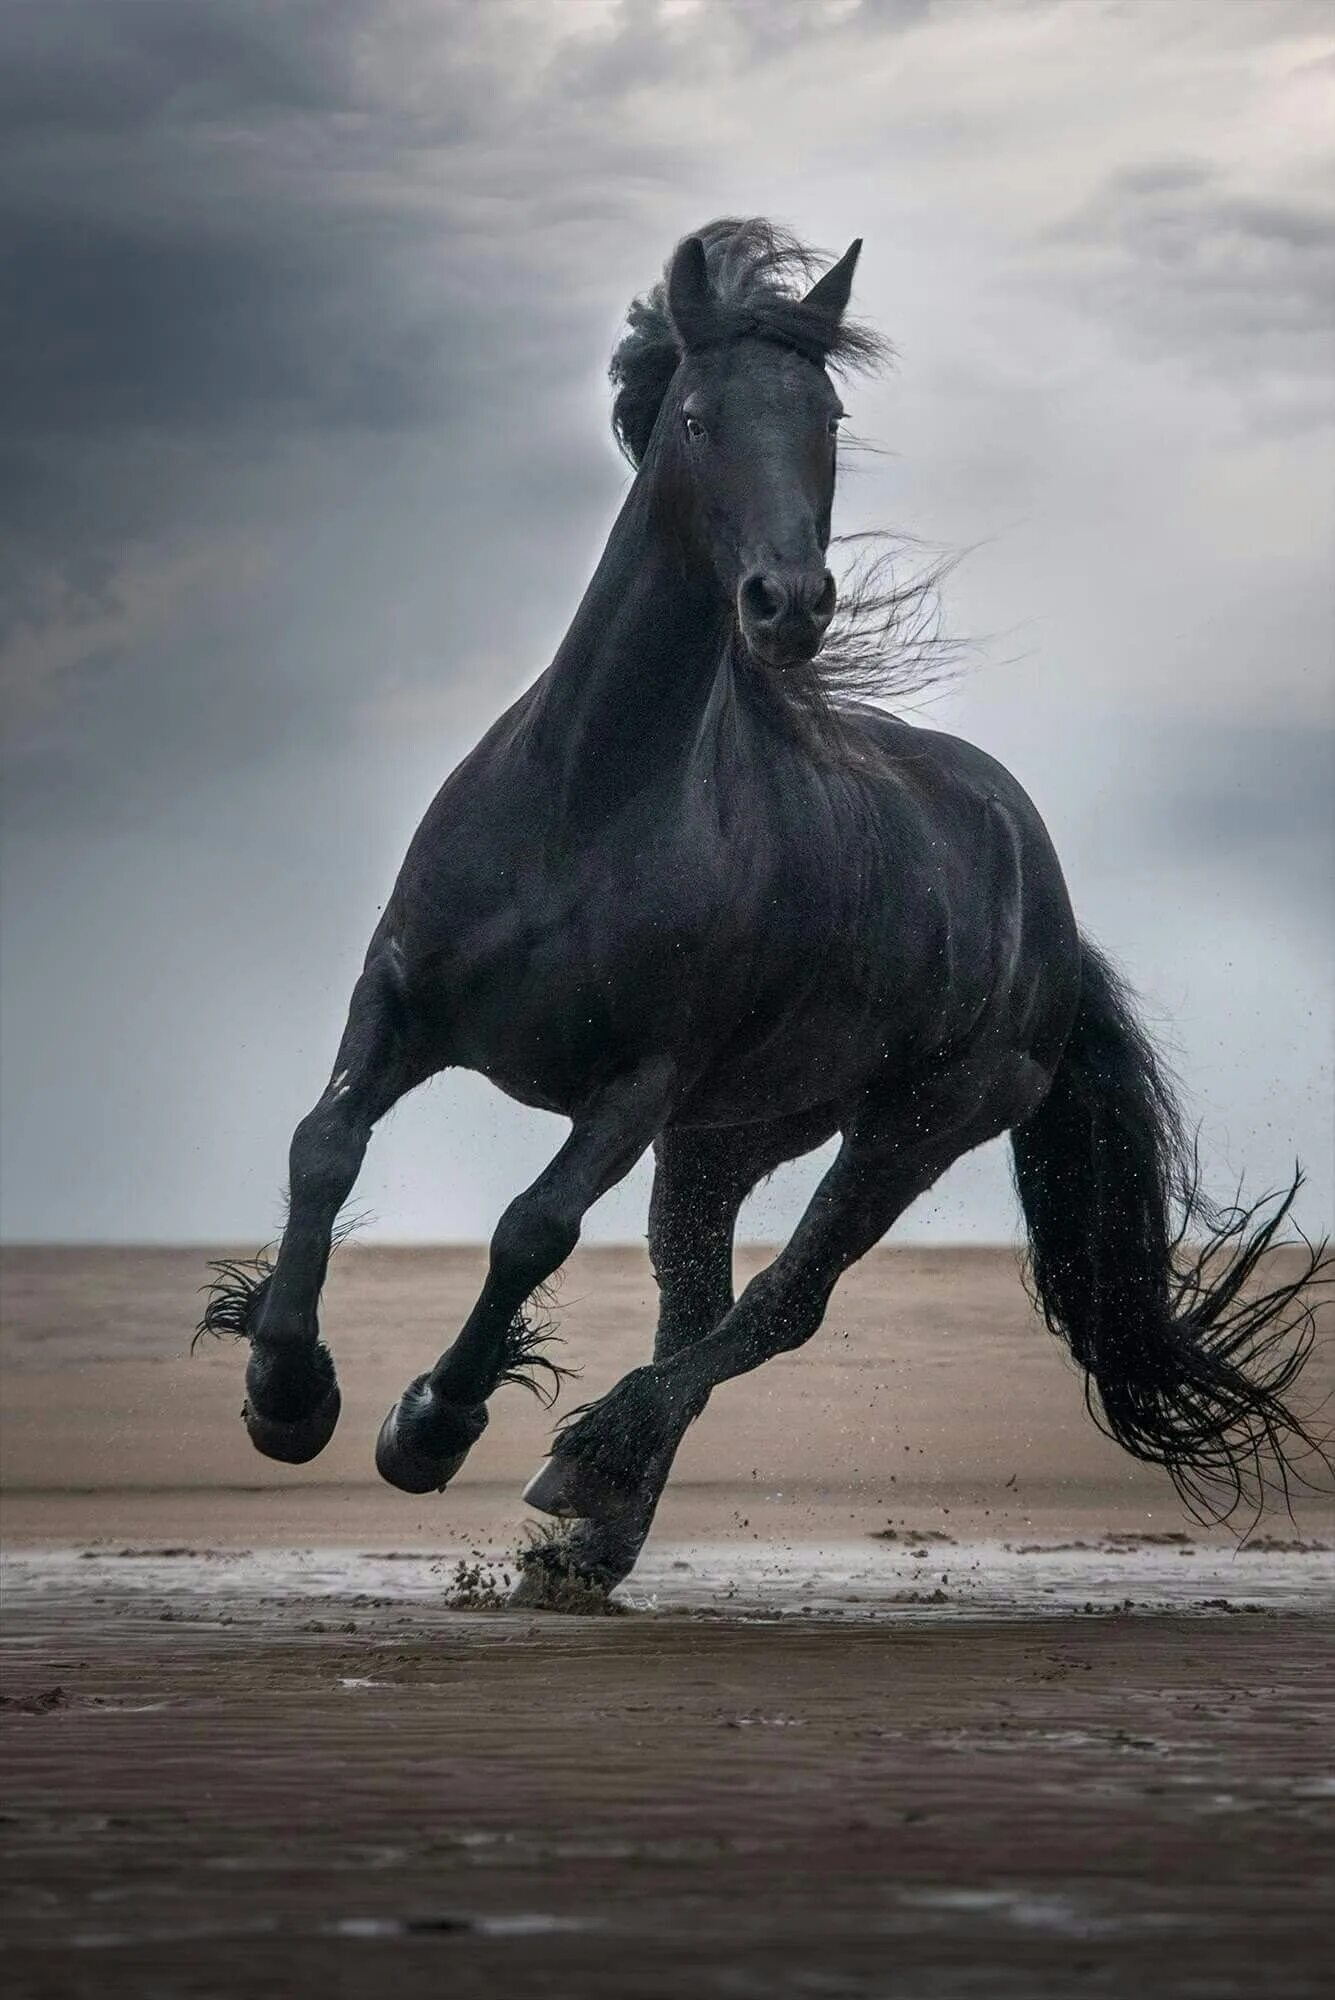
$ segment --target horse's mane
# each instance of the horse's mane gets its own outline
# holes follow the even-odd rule
[[[852,699],[920,694],[942,678],[959,656],[940,630],[938,589],[951,561],[920,562],[901,576],[901,558],[910,545],[904,538],[863,534],[843,539],[854,555],[840,584],[838,609],[820,654],[806,669],[786,673],[779,684],[787,706],[800,708],[815,722],[834,722],[838,707]],[[894,358],[893,345],[875,330],[846,315],[834,321],[803,306],[803,294],[820,275],[826,259],[765,218],[715,220],[698,231],[722,326],[736,337],[758,337],[787,345],[838,371],[873,368]],[[640,465],[682,353],[668,310],[666,273],[650,290],[632,301],[608,370],[614,391],[612,422],[615,437],[632,466]]]

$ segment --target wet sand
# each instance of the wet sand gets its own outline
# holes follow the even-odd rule
[[[542,1452],[550,1418],[510,1390],[456,1489],[420,1502],[380,1486],[369,1457],[382,1409],[457,1326],[482,1269],[477,1251],[345,1250],[334,1267],[325,1325],[341,1364],[346,1406],[337,1439],[312,1467],[279,1468],[253,1454],[238,1423],[241,1355],[225,1347],[187,1358],[201,1252],[15,1252],[5,1260],[3,1842],[9,1991],[25,1995],[427,1992],[557,1995],[1304,1995],[1325,1992],[1335,1851],[1335,1512],[1326,1500],[1275,1521],[1242,1553],[1183,1519],[1168,1487],[1096,1436],[1062,1353],[1031,1315],[1008,1253],[878,1252],[844,1282],[819,1342],[723,1393],[693,1434],[621,1617],[559,1618],[497,1608],[525,1516],[517,1492]],[[653,1293],[643,1253],[592,1251],[571,1261],[560,1318],[587,1397],[645,1354]],[[1332,1386],[1328,1335],[1312,1392]]]

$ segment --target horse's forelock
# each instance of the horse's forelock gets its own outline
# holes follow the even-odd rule
[[[692,233],[703,251],[710,291],[709,310],[693,312],[684,342],[668,305],[669,263],[663,279],[630,305],[626,331],[613,354],[609,372],[614,388],[613,427],[620,446],[634,465],[643,458],[658,412],[686,345],[694,351],[751,336],[789,347],[822,366],[871,366],[888,354],[888,344],[868,328],[804,303],[803,294],[821,275],[823,258],[765,218],[725,218]]]

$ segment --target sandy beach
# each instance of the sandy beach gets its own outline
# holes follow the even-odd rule
[[[383,1409],[451,1337],[482,1275],[481,1251],[346,1248],[334,1262],[323,1318],[345,1388],[339,1433],[310,1467],[282,1468],[254,1454],[239,1423],[242,1354],[224,1344],[188,1351],[206,1253],[194,1250],[14,1250],[4,1261],[4,1840],[11,1991],[27,1995],[356,1993],[382,1983],[472,1995],[1315,1994],[1323,1988],[1334,1847],[1335,1507],[1315,1496],[1265,1523],[1245,1549],[1185,1519],[1165,1479],[1129,1461],[1090,1425],[1076,1374],[1028,1307],[1012,1252],[879,1251],[847,1277],[813,1345],[726,1389],[695,1428],[619,1617],[557,1618],[503,1607],[527,1516],[518,1494],[543,1453],[552,1418],[515,1389],[495,1399],[491,1427],[449,1493],[416,1501],[377,1481],[370,1450]],[[648,1351],[654,1290],[643,1251],[590,1250],[573,1258],[559,1294],[574,1400],[595,1395]],[[1314,1401],[1333,1384],[1329,1332],[1308,1384]]]

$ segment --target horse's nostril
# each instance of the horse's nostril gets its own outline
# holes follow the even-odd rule
[[[757,623],[772,624],[780,618],[786,606],[786,596],[777,580],[757,572],[747,577],[742,584],[740,594],[742,610],[747,617]]]

